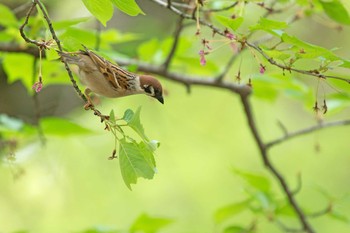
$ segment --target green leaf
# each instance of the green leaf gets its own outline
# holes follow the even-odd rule
[[[122,119],[126,121],[129,127],[130,126],[144,141],[148,142],[149,140],[145,134],[144,129],[140,121],[140,115],[141,107],[140,107],[136,110],[135,114],[132,110],[128,109],[126,110]]]
[[[137,178],[142,177],[148,179],[152,179],[154,175],[156,170],[156,166],[153,154],[148,145],[143,142],[137,143],[135,141],[127,142],[125,138],[119,141],[120,146],[119,151],[119,159],[120,167],[123,179],[128,188],[131,190],[131,184],[136,184]]]
[[[264,176],[248,172],[239,170],[238,169],[234,169],[233,172],[238,175],[242,177],[249,185],[257,189],[258,190],[265,192],[269,192],[271,188],[271,182]]]
[[[332,19],[342,24],[350,25],[350,17],[348,12],[341,2],[338,0],[334,0],[332,1],[320,1],[321,4],[326,14]]]
[[[83,44],[88,47],[92,47],[95,46],[96,40],[96,38],[95,33],[90,30],[85,30],[72,27],[70,27],[62,34],[60,39],[61,39],[66,50],[71,51],[76,51],[82,48],[81,44]]]
[[[246,231],[248,230],[240,226],[230,226],[226,228],[225,228],[223,232],[226,233],[249,233],[249,231]]]
[[[240,26],[243,22],[244,19],[242,17],[238,17],[234,19],[227,17],[219,15],[215,16],[215,18],[219,23],[228,28],[234,30],[232,31],[236,31]]]
[[[282,35],[284,29],[286,29],[288,25],[287,24],[286,22],[277,21],[265,18],[260,18],[259,23],[250,27],[250,30],[254,31],[257,30],[263,30],[272,34],[279,37]]]
[[[34,59],[31,55],[19,53],[15,54],[16,53],[9,53],[4,56],[3,63],[4,69],[8,77],[8,83],[12,83],[18,80],[22,81],[22,82],[27,89],[30,94],[32,90],[33,80],[33,65]]]
[[[249,206],[248,206],[251,200],[252,199],[248,199],[243,201],[231,204],[221,208],[216,211],[214,216],[215,220],[217,223],[221,223],[229,218],[230,218],[244,211],[245,210],[249,209]]]
[[[137,51],[138,53],[138,57],[141,59],[139,60],[148,61],[152,61],[156,53],[157,50],[158,52],[160,42],[155,38],[152,38],[152,39],[143,43],[139,46],[138,47]]]
[[[0,21],[0,25],[7,27],[10,26],[16,27],[18,24],[17,20],[15,16],[10,9],[6,6],[2,4],[0,4],[0,16],[1,14]]]
[[[139,14],[144,14],[142,15],[146,14],[143,12],[135,1],[136,0],[111,0],[114,5],[120,10],[125,13],[131,16],[136,16]]]
[[[107,22],[108,21],[112,18],[114,9],[113,10],[113,5],[111,1],[109,0],[82,0],[87,9],[89,10],[91,14],[95,16],[105,27]]]
[[[92,132],[92,131],[66,119],[60,118],[50,117],[46,117],[48,118],[42,118],[40,121],[41,126],[43,131],[45,135],[62,136],[72,135],[83,134],[88,134]]]
[[[298,58],[320,58],[320,57],[329,61],[339,61],[341,62],[340,67],[350,68],[350,61],[346,59],[344,59],[336,55],[331,51],[325,48],[308,43],[301,40],[293,36],[288,35],[287,33],[283,33],[282,38],[281,36],[282,41],[289,44],[294,45],[294,50],[297,54]]]
[[[262,45],[260,47],[264,52],[265,53],[270,57],[271,57],[275,60],[279,60],[284,61],[290,58],[291,58],[291,54],[286,52],[282,50],[282,51],[275,49],[271,49],[266,46]]]
[[[67,20],[57,21],[53,22],[54,29],[57,30],[67,29],[68,27],[76,25],[80,23],[88,21],[91,18],[89,17],[80,17],[82,18],[78,18]]]
[[[145,233],[153,233],[157,232],[162,228],[172,223],[172,220],[165,218],[160,218],[150,217],[150,216],[146,214],[142,214],[137,218],[130,228],[130,233],[142,232]]]

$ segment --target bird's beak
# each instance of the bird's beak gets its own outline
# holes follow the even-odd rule
[[[164,104],[164,101],[163,96],[159,96],[155,98],[161,103]]]

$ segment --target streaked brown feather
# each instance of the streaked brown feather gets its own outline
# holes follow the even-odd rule
[[[128,85],[128,80],[137,78],[136,77],[136,75],[127,71],[112,63],[100,56],[85,47],[85,51],[83,51],[84,54],[89,56],[104,76],[113,87],[117,89],[126,89]]]

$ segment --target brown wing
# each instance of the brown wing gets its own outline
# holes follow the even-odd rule
[[[96,65],[104,76],[113,87],[117,89],[121,89],[119,88],[126,89],[127,87],[127,81],[131,79],[135,79],[136,75],[122,69],[116,65],[108,61],[102,57],[96,54],[85,47],[84,47],[86,53]]]

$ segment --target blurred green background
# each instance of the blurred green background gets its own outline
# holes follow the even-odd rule
[[[118,99],[101,99],[100,110],[107,113],[112,109],[121,117],[126,108],[135,109],[142,105],[141,120],[149,137],[159,140],[161,145],[156,154],[158,172],[152,180],[140,179],[131,192],[125,185],[120,173],[118,160],[108,160],[114,143],[111,135],[105,132],[97,117],[79,107],[64,117],[93,131],[89,135],[62,137],[48,135],[46,145],[42,146],[38,138],[21,146],[16,152],[17,162],[10,167],[4,163],[0,168],[0,232],[12,232],[23,230],[30,232],[78,232],[98,226],[126,231],[140,214],[147,212],[150,216],[173,219],[172,223],[160,231],[166,233],[219,232],[222,227],[215,224],[214,213],[219,207],[246,199],[247,186],[243,179],[231,171],[234,168],[263,175],[270,179],[278,199],[284,197],[274,179],[265,171],[256,145],[248,128],[239,98],[232,93],[212,88],[192,87],[189,95],[184,87],[159,77],[167,92],[164,106],[145,96],[134,96]],[[350,219],[350,199],[347,195],[350,191],[350,162],[349,127],[336,127],[294,139],[272,149],[271,154],[273,162],[286,178],[291,187],[296,187],[298,173],[302,175],[302,189],[296,198],[306,211],[312,212],[324,209],[329,200],[319,191],[320,187],[336,198],[334,207]],[[297,101],[280,94],[274,102],[253,97],[253,107],[258,126],[264,140],[268,141],[284,135],[276,122],[281,121],[291,131],[315,124],[315,117],[311,110],[312,104]],[[156,37],[161,40],[172,33],[176,20],[165,10],[145,1],[138,1],[146,15],[133,18],[116,11],[113,19],[107,26],[121,31],[142,34],[146,40]],[[328,48],[340,46],[339,55],[349,56],[348,27],[339,32],[324,27],[310,20],[304,20],[293,25],[292,31],[305,40]],[[80,1],[42,1],[48,5],[51,17],[56,20],[90,15]],[[329,232],[346,233],[350,231],[350,224],[325,217],[310,220],[318,232]],[[263,217],[257,220],[257,232],[281,232],[280,228]],[[256,219],[248,210],[232,218],[230,222],[246,226]],[[342,119],[350,115],[349,108],[337,114],[325,115],[325,121]],[[138,42],[115,47],[126,53],[132,54]],[[249,68],[254,61],[242,64],[247,73],[257,72],[257,67]],[[25,173],[14,180],[13,172],[21,168]],[[292,226],[299,226],[294,218],[285,218],[286,222]],[[95,28],[94,20],[87,24]],[[10,0],[1,2],[7,4],[13,4]],[[220,57],[224,51],[212,56]],[[193,33],[189,30],[184,33]]]

